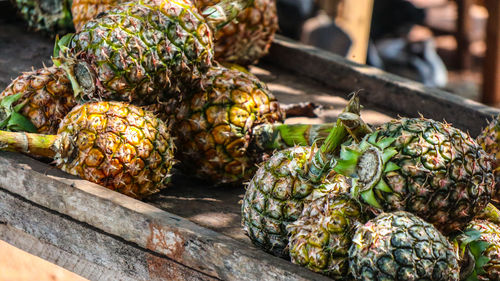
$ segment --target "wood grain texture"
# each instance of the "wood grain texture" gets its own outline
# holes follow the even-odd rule
[[[277,36],[266,59],[271,64],[289,71],[293,71],[297,77],[305,77],[313,79],[336,91],[342,90],[346,93],[359,90],[364,90],[360,96],[362,104],[375,107],[380,110],[387,110],[408,117],[416,117],[420,115],[437,120],[445,120],[451,123],[456,127],[469,132],[475,137],[486,124],[487,120],[500,113],[500,110],[474,101],[462,98],[444,91],[427,87],[421,84],[383,71],[372,67],[348,61],[341,57],[334,54],[301,44],[283,37]]]
[[[185,219],[147,204],[83,180],[76,179],[49,166],[19,154],[0,151],[0,189],[15,194],[31,204],[35,204],[84,224],[88,229],[87,234],[97,236],[101,233],[116,237],[130,243],[135,244],[144,252],[151,252],[209,277],[228,280],[329,280],[325,277],[315,274],[281,259],[269,255],[248,245],[197,225]],[[23,225],[22,229],[26,229],[32,232],[45,232],[38,235],[39,239],[46,239],[58,234],[57,230],[50,231],[44,223],[37,224],[33,221],[25,223],[23,218],[16,216],[15,208],[0,213],[11,222]],[[85,233],[81,228],[63,236],[75,242],[64,243],[65,247],[76,247],[79,255],[85,255],[92,245],[104,243],[81,244],[80,234]],[[115,259],[120,258],[124,253],[114,254]],[[161,268],[162,262],[158,262],[154,268]],[[93,253],[99,258],[109,256]],[[62,219],[51,219],[59,224]],[[97,241],[93,238],[88,241]],[[51,256],[46,258],[52,260]]]

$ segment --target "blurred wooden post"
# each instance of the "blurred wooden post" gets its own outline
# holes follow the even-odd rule
[[[368,46],[370,31],[373,8],[373,0],[343,0],[341,3],[341,7],[338,14],[337,22],[351,38],[353,42],[348,54],[347,59],[363,64],[366,63],[367,50]]]
[[[470,42],[470,31],[471,27],[472,19],[469,13],[471,8],[473,4],[473,0],[457,0],[458,15],[457,20],[457,36],[456,34],[457,41],[457,45],[458,67],[461,69],[470,69],[471,65]]]
[[[487,36],[486,41],[487,48],[483,66],[483,78],[482,101],[483,103],[496,105],[500,104],[500,0],[486,0],[485,4],[489,14],[488,18],[486,36]]]

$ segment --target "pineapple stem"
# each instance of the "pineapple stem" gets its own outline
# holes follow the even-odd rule
[[[361,120],[360,115],[361,107],[357,93],[354,93],[342,114],[339,115],[336,125],[331,131],[326,140],[312,158],[312,162],[308,172],[310,179],[314,182],[319,181],[322,177],[325,171],[328,171],[330,167],[332,157],[335,152],[346,139],[349,134],[355,141],[372,131],[371,130],[368,125]]]
[[[206,20],[206,21],[214,31],[218,31],[238,16],[242,11],[248,7],[253,4],[254,0],[223,0],[218,3],[203,10],[201,14]]]
[[[56,155],[52,147],[58,137],[57,135],[49,135],[37,134],[21,132],[16,132],[0,131],[0,150],[9,151],[13,151],[25,153],[39,156],[43,156],[52,158]]]
[[[279,149],[282,149],[296,145],[305,146],[310,146],[315,142],[323,143],[324,140],[328,135],[332,127],[336,126],[335,123],[326,123],[324,124],[263,124],[255,127],[252,136],[252,145],[263,151],[267,151]]]

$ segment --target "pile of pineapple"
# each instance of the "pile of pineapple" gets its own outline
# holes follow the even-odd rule
[[[65,171],[140,200],[168,186],[174,165],[214,184],[237,185],[249,180],[242,206],[242,227],[253,242],[263,250],[336,279],[353,280],[500,280],[500,213],[493,204],[500,204],[500,195],[495,183],[498,173],[498,123],[492,123],[477,140],[448,124],[423,118],[399,118],[374,129],[361,120],[359,99],[355,94],[334,125],[283,125],[285,114],[264,83],[240,67],[220,65],[218,61],[249,65],[266,53],[277,26],[275,2],[271,0],[181,0],[89,1],[58,2],[58,9],[49,9],[40,1],[23,0],[15,2],[33,27],[54,32],[65,32],[75,26],[78,32],[66,35],[56,41],[53,57],[54,65],[20,75],[0,95],[0,149],[52,158],[56,166]]]

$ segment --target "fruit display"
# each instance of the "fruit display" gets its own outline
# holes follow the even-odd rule
[[[278,20],[275,0],[254,0],[252,5],[247,8],[233,21],[218,31],[215,35],[215,56],[218,61],[222,61],[236,63],[242,65],[248,65],[256,62],[267,53],[278,27]],[[216,3],[220,2],[220,0],[194,0],[196,6],[201,10]]]
[[[500,226],[496,223],[488,220],[476,219],[469,224],[463,234],[459,235],[454,241],[458,247],[458,251],[461,257],[461,280],[483,280],[487,281],[500,280]]]
[[[331,192],[305,205],[303,210],[298,219],[287,226],[287,230],[289,234],[289,241],[288,246],[292,262],[306,267],[311,270],[331,277],[334,279],[344,279],[349,275],[348,266],[348,251],[351,245],[353,235],[355,230],[367,221],[367,216],[363,211],[361,205],[345,193]],[[346,178],[337,174],[339,181],[345,181]],[[348,187],[347,182],[341,185]]]
[[[252,1],[246,0],[231,1],[226,0],[204,10],[204,18],[188,0],[178,1],[138,1],[125,3],[105,12],[98,17],[86,23],[78,33],[66,35],[56,43],[54,63],[65,69],[72,83],[75,94],[86,98],[125,101],[140,104],[150,104],[169,97],[176,98],[186,89],[196,88],[202,75],[213,65],[213,33],[212,28],[221,27],[233,18]]]
[[[50,35],[60,34],[62,35],[68,32],[72,32],[74,30],[72,21],[71,8],[71,0],[11,0],[12,4],[16,7],[21,17],[27,22],[29,27],[35,30],[44,32]]]
[[[3,150],[11,150],[53,158],[57,167],[66,172],[117,191],[135,198],[142,198],[156,192],[165,187],[169,181],[171,168],[174,163],[174,146],[166,125],[159,119],[138,107],[123,102],[98,102],[84,104],[75,107],[65,116],[60,125],[57,135],[48,135],[0,131],[0,141]]]
[[[336,193],[346,193],[350,188],[350,184],[344,177],[330,171],[330,163],[333,153],[340,144],[348,135],[347,129],[341,125],[342,115],[321,147],[295,147],[279,151],[273,154],[267,161],[263,162],[248,185],[243,199],[242,210],[242,222],[244,230],[250,238],[252,242],[264,250],[281,257],[288,257],[288,234],[286,227],[291,223],[297,220],[306,203],[331,192]],[[359,105],[357,97],[353,97],[344,111],[356,115],[359,121]],[[357,122],[357,127],[363,126],[361,122]],[[363,129],[358,132],[365,132]]]
[[[3,92],[0,93],[0,129],[5,130],[9,130],[33,132],[44,134],[56,134],[60,122],[64,117],[77,103],[72,91],[71,84],[63,69],[52,66],[24,73],[12,81]]]
[[[357,229],[352,240],[352,245],[349,251],[350,268],[355,280],[459,280],[459,274],[458,257],[451,243],[432,225],[410,213],[402,211],[391,213],[383,213]]]
[[[487,205],[494,190],[494,179],[492,171],[492,158],[468,135],[448,124],[422,118],[402,118],[385,124],[358,144],[344,145],[340,154],[340,158],[335,169],[339,173],[355,178],[352,194],[373,208],[374,212],[404,210],[415,214],[433,224],[441,231],[446,234],[462,229]]]
[[[275,0],[255,0],[252,4],[241,13],[237,18],[215,33],[215,56],[219,62],[231,62],[243,65],[248,65],[255,62],[264,55],[266,54],[278,27],[278,20]],[[119,0],[74,0],[72,7],[73,20],[76,30],[79,31],[85,23],[102,13],[113,8],[114,6],[129,1]],[[201,11],[220,2],[220,0],[195,0],[194,5]]]
[[[495,181],[498,187],[500,180],[500,126],[499,121],[500,119],[500,115],[498,115],[495,120],[489,123],[487,127],[483,129],[483,130],[476,140],[482,147],[485,151],[495,157],[494,168]],[[500,194],[495,194],[492,199],[494,204],[498,207],[500,204]],[[496,188],[497,192],[500,192],[500,188]]]

